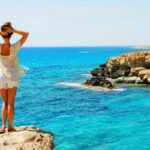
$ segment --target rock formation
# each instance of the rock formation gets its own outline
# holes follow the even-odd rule
[[[54,136],[53,133],[50,133],[42,130],[34,126],[21,126],[19,127],[15,127],[16,131],[10,132],[6,132],[2,134],[0,134],[0,150],[52,150],[54,146],[53,141]]]
[[[96,86],[100,86],[108,88],[113,88],[115,87],[113,83],[119,83],[146,84],[150,84],[150,51],[136,51],[134,52],[123,54],[119,56],[114,57],[110,57],[108,61],[104,64],[99,65],[99,67],[94,69],[91,71],[92,77],[92,78],[85,81],[84,84],[89,85]]]

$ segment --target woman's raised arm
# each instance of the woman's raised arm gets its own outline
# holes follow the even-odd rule
[[[22,35],[22,38],[20,39],[21,45],[23,45],[29,35],[29,32],[22,31],[14,29],[12,29],[14,33],[16,33]]]

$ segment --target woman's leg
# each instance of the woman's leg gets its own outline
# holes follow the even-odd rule
[[[15,85],[14,87],[10,88],[8,88],[8,129],[12,129],[13,128],[12,125],[14,117],[14,102],[16,94],[17,88]]]
[[[3,101],[2,104],[2,111],[1,109],[2,113],[2,128],[6,128],[6,123],[7,115],[8,101],[8,90],[6,89],[0,89],[2,100]]]

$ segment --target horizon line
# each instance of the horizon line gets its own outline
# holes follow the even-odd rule
[[[60,47],[62,47],[60,48],[65,47],[65,48],[68,47],[142,47],[140,48],[144,47],[142,48],[148,48],[149,47],[150,49],[150,45],[64,45],[50,46],[51,45],[47,46],[43,46],[33,45],[29,46],[30,45],[26,46],[22,46],[27,48],[28,47],[46,47],[44,48],[53,47],[57,47],[55,48]]]

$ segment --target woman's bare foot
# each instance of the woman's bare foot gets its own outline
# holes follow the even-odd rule
[[[1,127],[0,130],[0,134],[2,133],[6,133],[5,132],[6,127]]]
[[[9,132],[17,131],[16,130],[16,129],[12,127],[10,127],[6,130]]]

